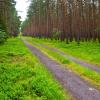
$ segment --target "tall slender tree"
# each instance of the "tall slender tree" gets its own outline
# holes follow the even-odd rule
[[[99,30],[100,22],[100,0],[31,0],[31,2],[30,6],[28,10],[28,15],[30,16],[27,16],[28,21],[25,22],[27,22],[25,26],[24,24],[23,31],[25,33],[27,34],[25,35],[31,35],[32,32],[32,35],[39,37],[44,37],[53,39],[58,39],[62,41],[66,41],[68,43],[70,41],[76,40],[79,44],[80,41],[88,41],[92,40],[96,41],[98,39],[100,42],[100,28]],[[29,31],[30,26],[31,24],[31,30],[30,29]],[[29,32],[31,31],[31,33]]]

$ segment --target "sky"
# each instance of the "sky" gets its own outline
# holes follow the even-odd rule
[[[18,12],[18,15],[21,16],[21,21],[24,21],[26,17],[27,13],[28,5],[29,7],[30,2],[27,2],[30,0],[15,0],[17,4],[16,3],[16,8]]]

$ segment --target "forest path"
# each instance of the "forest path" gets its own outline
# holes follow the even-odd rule
[[[30,43],[25,40],[22,41],[26,44],[26,45],[31,51],[34,54],[38,57],[42,64],[43,63],[46,67],[55,77],[62,85],[64,88],[65,89],[70,91],[70,92],[73,96],[74,98],[75,96],[75,100],[100,100],[100,91],[91,86],[86,82],[83,80],[78,76],[71,71],[63,67],[64,66],[55,61],[50,58],[44,54],[38,49],[32,45],[28,44]]]
[[[100,73],[100,67],[97,66],[93,64],[88,63],[79,59],[68,54],[63,52],[64,51],[59,50],[56,48],[50,47],[46,45],[37,43],[35,42],[33,42],[34,44],[42,47],[50,50],[54,52],[56,52],[63,56],[76,63],[79,64],[84,67],[88,68],[97,72]]]

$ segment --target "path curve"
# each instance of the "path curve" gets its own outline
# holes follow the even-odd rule
[[[72,61],[73,61],[78,64],[79,64],[84,67],[91,69],[99,73],[100,73],[100,68],[95,65],[87,63],[88,62],[83,61],[72,56],[61,51],[55,48],[53,48],[43,44],[39,44],[34,42],[32,42],[40,46],[50,50],[56,52],[65,57]]]
[[[62,85],[65,89],[69,90],[75,98],[77,100],[100,100],[100,91],[96,89],[91,86],[86,82],[81,79],[80,77],[75,74],[70,70],[66,69],[67,68],[62,67],[62,65],[53,60],[46,55],[41,52],[40,50],[33,46],[28,43],[27,41],[23,40],[23,41],[26,45],[32,52],[34,54],[39,58],[42,63],[46,66],[48,70],[52,72],[52,73],[55,77]]]

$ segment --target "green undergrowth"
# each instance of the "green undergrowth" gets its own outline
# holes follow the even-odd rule
[[[78,58],[83,60],[89,63],[94,64],[96,64],[99,68],[100,66],[100,43],[92,41],[88,42],[80,42],[80,45],[79,45],[75,42],[74,41],[68,44],[67,44],[64,42],[59,41],[55,40],[46,39],[42,39],[27,37],[29,38],[25,37],[28,39],[30,39],[36,42],[47,45],[51,47],[56,48],[66,53]]]
[[[65,57],[56,52],[49,50],[48,49],[38,45],[37,43],[37,45],[33,43],[32,44],[32,40],[28,40],[31,44],[32,46],[33,44],[38,48],[44,53],[48,56],[62,64],[67,68],[70,70],[71,70],[77,74],[85,80],[89,82],[89,83],[93,85],[97,88],[100,89],[100,73],[98,73],[92,70],[82,66],[71,61]],[[35,40],[34,42],[36,42]]]
[[[6,43],[5,44],[0,46],[0,100],[66,100],[66,99],[70,100],[70,98],[69,94],[65,93],[62,88],[56,80],[54,80],[52,76],[39,61],[29,50],[22,42],[22,41],[17,38],[11,38],[13,39],[8,39]]]

